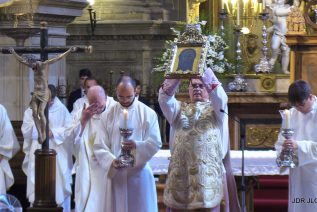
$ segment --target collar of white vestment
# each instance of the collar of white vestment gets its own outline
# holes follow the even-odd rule
[[[131,111],[135,109],[139,103],[139,101],[135,98],[133,102],[129,107],[126,107],[122,106],[119,102],[117,103],[121,106],[120,107],[122,110],[125,109],[129,111]]]
[[[110,109],[109,108],[110,102],[113,101],[113,97],[111,97],[107,95],[106,98],[106,110]]]

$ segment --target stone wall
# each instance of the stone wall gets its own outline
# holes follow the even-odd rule
[[[0,47],[29,46],[38,47],[40,42],[39,34],[33,33],[34,28],[39,28],[41,20],[48,22],[48,33],[49,37],[48,41],[50,46],[65,46],[67,34],[66,31],[66,25],[71,22],[77,17],[82,15],[82,10],[87,4],[86,0],[58,0],[54,1],[38,0],[30,1],[16,1],[10,6],[0,8]],[[33,89],[33,72],[27,67],[18,63],[12,55],[6,55],[0,54],[0,72],[1,76],[0,81],[0,103],[6,107],[9,113],[11,120],[22,120],[24,111],[28,107],[30,100],[30,93]],[[66,68],[65,58],[50,66],[49,73],[49,82],[56,85],[66,83]],[[34,56],[39,58],[39,54]],[[53,54],[48,57],[56,56]],[[32,15],[33,19],[29,19]]]
[[[39,46],[39,35],[30,32],[31,27],[38,28],[41,21],[47,21],[49,30],[49,46],[92,45],[95,51],[91,54],[72,54],[50,66],[49,75],[49,83],[67,85],[70,90],[77,86],[78,77],[78,70],[85,67],[91,68],[93,72],[106,88],[117,79],[122,72],[129,74],[143,82],[143,95],[148,96],[154,93],[152,68],[155,62],[155,58],[161,55],[165,41],[172,38],[170,27],[174,26],[185,20],[185,6],[182,0],[95,0],[94,8],[97,15],[97,24],[94,35],[91,34],[89,15],[87,10],[88,2],[84,0],[58,0],[54,1],[38,0],[30,1],[15,1],[11,6],[0,8],[0,47],[23,46]],[[0,103],[7,107],[11,120],[22,120],[24,111],[28,106],[33,88],[33,72],[25,66],[18,63],[13,56],[0,54],[0,69],[1,79]],[[56,56],[53,54],[48,57]]]
[[[90,68],[97,79],[98,78],[111,94],[112,89],[110,88],[122,73],[128,74],[141,81],[143,85],[142,96],[148,96],[154,93],[152,68],[155,62],[155,58],[159,57],[162,53],[165,41],[173,38],[170,28],[178,24],[177,20],[185,20],[185,11],[181,5],[179,0],[170,1],[149,0],[145,1],[137,0],[96,0],[93,6],[96,12],[97,22],[94,35],[91,33],[88,10],[85,10],[83,16],[77,19],[67,27],[70,35],[67,39],[67,44],[70,45],[88,44],[93,46],[94,52],[90,55],[72,55],[67,58],[67,77],[70,90],[77,86],[78,77],[78,70],[82,68]]]

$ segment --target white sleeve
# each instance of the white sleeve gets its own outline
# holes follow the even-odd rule
[[[217,116],[222,122],[226,120],[224,119],[228,119],[228,115],[220,111],[223,110],[227,113],[228,113],[228,105],[227,107],[228,101],[228,97],[226,93],[221,85],[218,85],[210,94],[209,92],[209,96],[212,103],[212,107],[213,107],[215,112],[217,115]]]
[[[161,88],[159,91],[159,96],[158,98],[159,104],[163,113],[165,117],[172,126],[177,117],[179,112],[180,112],[180,102],[176,100],[175,96],[170,96],[166,94],[165,93]]]
[[[20,148],[20,146],[18,142],[13,128],[11,124],[11,122],[4,107],[2,106],[1,105],[0,112],[1,112],[0,117],[0,155],[2,155],[9,159],[13,157],[17,152]]]
[[[83,108],[79,107],[82,105],[79,104],[79,100],[76,100],[73,105],[73,110],[71,112],[72,119],[77,121],[78,120],[80,119]]]
[[[298,164],[299,166],[303,166],[312,163],[316,163],[317,161],[317,142],[315,141],[307,140],[303,140],[301,141],[297,141],[298,148],[297,153],[298,151]]]
[[[102,121],[100,128],[101,129],[96,130],[97,132],[95,142],[93,146],[94,155],[95,155],[100,165],[106,172],[107,177],[109,178],[113,178],[116,174],[117,170],[112,167],[112,163],[115,158],[116,158],[114,154],[111,151],[111,141],[109,137],[108,133],[106,129],[106,124],[107,122]]]
[[[60,114],[62,116],[61,125],[60,125],[57,127],[49,129],[51,130],[53,135],[53,139],[52,139],[57,145],[61,145],[65,140],[66,139],[66,135],[65,132],[67,128],[67,124],[70,123],[71,123],[71,117],[68,111],[65,106]]]
[[[228,97],[222,86],[219,84],[218,86],[209,93],[210,101],[211,99],[212,106],[217,116],[220,123],[221,128],[220,128],[222,136],[222,150],[223,158],[224,158],[228,151],[229,145],[229,139],[228,118],[228,107],[227,105],[228,101]],[[225,112],[221,112],[222,109]]]
[[[141,166],[142,166],[148,162],[158,151],[161,147],[162,145],[159,126],[158,123],[157,116],[155,112],[154,112],[147,118],[144,128],[145,126],[144,140],[142,141],[136,141],[136,167]]]
[[[31,145],[33,138],[33,133],[34,123],[32,115],[32,110],[30,113],[30,110],[26,110],[24,114],[23,122],[21,128],[21,129],[23,136],[24,140],[23,147],[23,151],[26,155],[27,154]]]
[[[24,140],[23,145],[23,151],[25,154],[24,160],[22,164],[22,169],[26,175],[27,173],[27,169],[29,161],[29,155],[33,139],[34,123],[32,115],[32,111],[29,109],[27,109],[24,113],[23,122],[21,128]]]

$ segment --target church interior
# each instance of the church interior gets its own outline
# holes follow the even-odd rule
[[[46,57],[51,58],[76,45],[78,50],[51,64],[48,73],[48,83],[56,86],[58,98],[66,105],[70,92],[79,87],[78,72],[84,68],[88,68],[110,96],[116,97],[115,88],[117,79],[123,75],[129,75],[141,82],[141,97],[145,98],[149,104],[158,114],[163,145],[162,150],[150,162],[155,176],[158,200],[159,211],[167,211],[162,199],[168,164],[169,137],[166,120],[158,108],[158,89],[164,80],[166,57],[172,41],[182,33],[189,24],[199,24],[202,34],[223,43],[223,47],[216,49],[218,43],[214,43],[217,56],[208,55],[212,69],[222,84],[228,96],[229,131],[232,166],[236,181],[239,197],[243,199],[248,212],[277,211],[287,211],[288,197],[288,171],[281,172],[276,164],[276,153],[274,148],[281,126],[281,118],[279,110],[289,108],[287,94],[289,85],[297,79],[306,80],[312,86],[313,94],[317,93],[316,75],[315,70],[317,63],[317,0],[293,0],[285,1],[285,7],[292,7],[291,11],[282,17],[275,17],[274,8],[276,0],[57,0],[53,1],[41,0],[0,0],[0,103],[6,108],[21,147],[24,143],[21,128],[24,112],[29,106],[34,85],[33,70],[20,62],[7,50],[13,47],[17,53],[29,54],[42,59],[42,51],[46,51]],[[6,192],[18,198],[25,210],[29,206],[26,197],[26,177],[21,167],[24,156],[22,149],[9,161],[16,183]],[[184,101],[189,100],[186,88],[182,85],[177,96]],[[278,38],[273,37],[279,27],[287,27],[287,31]],[[45,22],[46,35],[42,36],[43,22]],[[282,44],[276,48],[275,43],[280,39]],[[282,19],[283,23],[275,23],[276,19]],[[43,47],[43,38],[47,40]]]

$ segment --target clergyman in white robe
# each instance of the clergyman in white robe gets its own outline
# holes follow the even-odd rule
[[[8,189],[12,186],[14,182],[14,178],[8,161],[17,153],[20,148],[20,146],[18,142],[6,110],[0,103],[0,195],[5,194]]]
[[[316,184],[317,176],[317,96],[311,95],[310,99],[312,106],[309,112],[305,113],[300,112],[298,109],[294,108],[290,109],[289,127],[294,129],[294,134],[291,139],[295,141],[297,145],[297,149],[295,151],[296,156],[294,162],[298,162],[296,168],[289,168],[289,195],[288,212],[310,212],[317,211],[317,182]],[[280,133],[278,137],[278,141],[275,145],[277,152],[281,153],[282,145],[285,139]]]
[[[135,99],[132,105],[127,108],[123,107],[119,102],[113,107],[102,118],[102,125],[98,132],[94,147],[94,152],[99,163],[105,170],[106,175],[109,180],[106,186],[106,195],[104,203],[105,205],[101,211],[108,212],[108,211],[127,212],[154,212],[158,210],[157,205],[157,200],[156,189],[153,174],[148,162],[152,157],[162,146],[159,127],[156,113],[144,104]],[[125,109],[128,111],[129,116],[128,123],[133,129],[133,133],[129,139],[136,141],[135,158],[135,162],[134,167],[115,169],[112,165],[113,160],[117,158],[121,152],[121,144],[122,138],[120,135],[119,129],[122,125],[123,110]]]
[[[71,111],[71,115],[73,119],[75,122],[80,119],[82,110],[83,110],[84,106],[88,107],[89,103],[88,104],[88,99],[86,94],[87,94],[90,87],[98,85],[97,80],[94,78],[88,77],[84,82],[84,89],[85,91],[83,96],[75,101],[73,105],[73,110]],[[109,98],[111,98],[110,96]]]
[[[74,154],[76,158],[76,162],[74,168],[76,173],[75,188],[75,211],[102,211],[101,209],[103,206],[104,194],[106,182],[106,176],[104,171],[96,159],[93,152],[93,146],[97,131],[100,125],[101,119],[101,115],[107,112],[116,102],[113,98],[108,96],[106,99],[106,108],[101,114],[97,114],[93,115],[86,125],[80,137],[80,133],[82,128],[80,121],[80,115],[77,116],[77,120],[74,121],[72,126],[68,127],[66,132],[67,136],[67,140],[74,143]],[[80,111],[80,114],[83,109],[83,106]],[[88,107],[89,103],[85,106]],[[75,112],[79,114],[79,111]],[[88,102],[87,96],[86,98]],[[74,108],[75,110],[75,103]]]
[[[76,100],[73,105],[73,109],[71,113],[71,115],[74,121],[75,120],[79,120],[81,115],[81,111],[83,110],[85,104],[87,106],[89,105],[88,100],[86,95]]]
[[[53,137],[49,139],[49,146],[57,152],[56,161],[56,200],[57,204],[63,207],[64,211],[70,211],[71,186],[72,182],[71,172],[72,168],[72,146],[68,142],[64,142],[65,130],[64,126],[71,121],[71,117],[67,109],[56,96],[52,105],[49,108],[49,127],[52,132]],[[34,153],[36,149],[40,149],[42,147],[38,142],[38,134],[33,120],[31,107],[25,111],[21,129],[23,134],[24,140],[23,149],[25,156],[22,166],[23,171],[27,176],[27,197],[31,205],[34,201],[35,196],[35,157]]]

